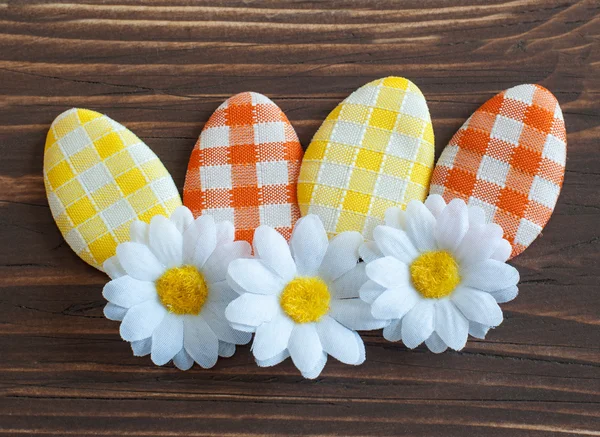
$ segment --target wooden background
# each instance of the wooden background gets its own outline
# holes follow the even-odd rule
[[[341,0],[332,2],[227,0],[69,1],[62,2],[0,1],[0,435],[109,436],[281,436],[285,435],[536,436],[600,435],[600,126],[600,2],[560,0],[472,1],[437,1]],[[554,92],[562,106],[568,130],[568,159],[565,184],[555,213],[541,238],[513,262],[523,275],[518,299],[504,306],[506,321],[484,341],[471,340],[463,352],[437,355],[386,342],[378,331],[365,334],[368,361],[360,367],[345,366],[331,359],[318,381],[304,381],[289,362],[267,370],[256,367],[246,346],[231,359],[221,359],[214,369],[180,372],[170,366],[154,367],[148,357],[136,359],[118,334],[118,324],[103,318],[101,288],[108,278],[79,260],[64,242],[51,217],[42,182],[42,153],[47,129],[55,116],[74,105],[101,111],[129,127],[161,157],[181,190],[189,154],[207,118],[221,102],[234,93],[251,90],[268,95],[287,113],[305,146],[329,111],[358,86],[385,75],[403,75],[416,82],[428,99],[436,136],[437,154],[469,115],[496,92],[521,83],[540,83]]]

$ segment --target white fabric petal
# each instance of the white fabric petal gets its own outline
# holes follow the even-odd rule
[[[315,365],[311,370],[301,372],[303,377],[307,379],[316,379],[321,373],[327,361],[327,354],[324,352],[322,352]]]
[[[192,213],[186,206],[180,206],[175,209],[171,215],[170,220],[176,227],[179,232],[183,235],[188,228],[194,223],[194,218]]]
[[[477,225],[478,226],[486,224],[486,218],[484,210],[480,207],[476,206],[469,206],[468,209],[469,222],[471,226]]]
[[[432,194],[427,197],[424,203],[429,210],[436,219],[446,206],[446,203],[441,195],[436,194]]]
[[[232,280],[240,288],[248,292],[256,294],[274,295],[282,290],[285,284],[282,278],[281,278],[260,260],[256,259],[236,259],[229,264],[227,280],[233,288]]]
[[[139,243],[125,242],[117,246],[116,250],[119,262],[129,276],[142,281],[154,281],[160,277],[164,272],[165,268],[147,246]]]
[[[486,325],[484,325],[474,322],[470,321],[472,322],[469,322],[469,334],[474,337],[480,339],[484,339],[491,327]]]
[[[234,329],[242,332],[253,333],[256,331],[256,327],[247,325],[239,324],[231,322],[229,322],[232,328]]]
[[[402,318],[394,320],[388,325],[383,328],[383,335],[385,339],[392,342],[396,342],[402,340]]]
[[[418,255],[417,250],[411,241],[406,232],[387,226],[382,226],[380,225],[375,228],[373,232],[373,236],[377,246],[384,256],[392,256],[396,258],[400,261],[406,264],[410,264]]]
[[[494,223],[481,226],[471,226],[455,253],[456,256],[460,262],[461,266],[466,266],[484,261],[490,258],[500,243],[503,233],[502,228],[498,225]]]
[[[195,221],[194,224],[186,229],[183,234],[183,263],[189,265],[194,264],[194,255],[196,246],[199,242],[200,237]]]
[[[330,310],[328,315],[346,327],[353,330],[372,330],[379,329],[387,325],[388,321],[374,318],[371,313],[371,308],[369,304],[359,299],[332,299],[330,303]]]
[[[106,318],[110,320],[117,321],[122,321],[124,317],[128,310],[127,308],[124,308],[109,302],[105,306],[103,312]]]
[[[272,320],[257,327],[252,347],[253,354],[256,360],[261,361],[267,360],[279,355],[287,349],[288,343],[293,329],[295,325],[293,321],[282,313],[281,315],[275,316]]]
[[[361,259],[366,263],[373,261],[383,256],[382,252],[379,249],[375,241],[367,241],[362,244],[359,248],[359,254]]]
[[[216,335],[210,328],[208,324],[201,317],[195,316],[186,316],[184,323],[184,346],[187,353],[203,368],[210,368],[214,366],[218,359],[218,339]]]
[[[503,313],[493,296],[488,293],[471,288],[460,286],[451,296],[451,300],[468,320],[493,327],[500,325],[503,320]]]
[[[118,278],[127,274],[119,262],[116,255],[109,258],[105,261],[103,265],[103,269],[110,278],[114,280]]]
[[[179,369],[184,371],[189,370],[192,366],[194,362],[193,358],[183,349],[177,353],[173,358],[173,362],[175,366]]]
[[[332,282],[351,270],[356,267],[360,257],[358,250],[360,246],[364,241],[362,235],[358,232],[343,232],[336,236],[330,241],[321,265],[319,269],[320,276],[327,282]]]
[[[216,227],[213,216],[208,215],[198,217],[195,221],[195,225],[198,235],[198,239],[193,250],[193,263],[197,268],[201,269],[215,249],[216,245]]]
[[[225,315],[228,321],[236,324],[257,327],[266,322],[272,320],[279,310],[279,302],[275,296],[259,295],[249,293],[245,293],[230,303],[225,310]]]
[[[366,269],[366,273],[369,279],[387,288],[392,288],[406,286],[409,284],[409,270],[408,266],[400,261],[396,258],[391,256],[383,257],[367,264]]]
[[[152,343],[151,337],[135,341],[130,343],[134,356],[140,357],[145,356],[151,353],[151,349]]]
[[[209,283],[208,288],[208,294],[207,303],[224,303],[225,305],[241,295],[233,290],[227,281],[218,281],[220,282]]]
[[[425,342],[426,345],[430,351],[437,354],[440,353],[444,352],[448,347],[435,331]]]
[[[290,249],[296,265],[298,276],[316,276],[316,275],[324,257],[329,243],[326,232],[321,221],[318,216],[311,214],[298,220],[294,228],[290,241]]]
[[[216,233],[217,245],[231,243],[235,240],[235,229],[233,224],[229,221],[223,221],[225,222],[220,222],[216,224]]]
[[[490,292],[490,295],[494,297],[495,301],[499,303],[503,303],[508,302],[514,299],[518,294],[518,286],[512,286],[504,289]]]
[[[142,244],[146,245],[148,244],[149,230],[149,225],[141,220],[133,220],[130,225],[130,241],[133,242]]]
[[[183,321],[181,317],[175,314],[167,313],[160,324],[157,326],[152,335],[152,339],[151,358],[154,364],[161,366],[169,362],[183,347]]]
[[[156,290],[154,284],[150,282],[138,280],[126,275],[118,278],[109,282],[104,286],[102,294],[107,301],[124,308],[128,308],[156,297]]]
[[[372,305],[371,310],[373,316],[378,319],[397,319],[401,318],[417,304],[421,299],[411,287],[406,286],[387,289],[384,293],[375,300]]]
[[[131,342],[147,338],[151,336],[155,328],[160,324],[167,313],[167,311],[158,300],[158,297],[136,305],[129,309],[120,326],[120,333],[122,338],[127,341]]]
[[[310,322],[305,324],[297,324],[292,331],[288,346],[289,351],[295,366],[303,373],[313,371],[320,361],[323,350],[315,325]]]
[[[449,299],[442,299],[437,302],[435,306],[435,331],[447,346],[457,351],[463,349],[467,341],[469,323],[467,319]]]
[[[490,292],[507,288],[516,285],[519,281],[519,272],[514,267],[499,261],[489,259],[482,262],[468,266],[461,271],[462,284],[466,286],[471,287]]]
[[[219,341],[218,351],[218,355],[221,357],[228,358],[234,355],[236,350],[236,345],[232,343],[222,342],[224,341]]]
[[[368,279],[365,270],[366,266],[365,263],[360,263],[348,272],[344,274],[334,281],[329,284],[329,290],[333,297],[338,299],[359,297],[359,292],[360,288]]]
[[[436,246],[434,235],[436,220],[434,216],[424,204],[416,200],[411,200],[406,207],[406,217],[405,230],[411,240],[414,244],[421,252],[435,250]]]
[[[231,262],[236,259],[243,258],[247,258],[251,256],[251,248],[248,242],[244,241],[235,241],[217,246],[204,265],[202,272],[206,280],[209,284],[226,280],[227,276],[227,270]]]
[[[260,367],[269,367],[274,366],[282,362],[290,356],[289,352],[287,349],[285,350],[279,354],[269,359],[265,360],[256,360],[257,365]]]
[[[405,213],[401,208],[397,207],[390,207],[385,211],[384,218],[385,225],[389,226],[394,228],[403,230],[405,225],[406,218]]]
[[[220,341],[235,344],[247,344],[251,339],[251,334],[233,329],[228,322],[225,316],[226,304],[206,304],[202,310],[201,315],[208,324],[212,330],[217,336]]]
[[[496,260],[502,262],[506,262],[510,258],[512,251],[512,246],[508,241],[503,238],[499,241],[497,246],[495,250],[491,255],[491,259]]]
[[[404,317],[402,321],[402,339],[405,345],[410,349],[414,349],[430,337],[434,329],[434,318],[435,308],[434,301],[427,299],[423,299],[414,306]]]
[[[380,295],[388,289],[384,287],[371,280],[367,280],[361,287],[359,291],[359,295],[361,300],[369,304],[373,303]]]
[[[435,228],[435,236],[438,248],[447,250],[451,252],[455,251],[466,234],[469,228],[468,208],[462,199],[453,199],[438,216]]]
[[[274,229],[268,226],[260,226],[255,230],[253,242],[254,252],[257,257],[274,271],[286,282],[290,281],[296,274],[296,266],[292,257],[288,244],[283,236]]]
[[[353,331],[343,326],[331,317],[325,315],[316,325],[316,327],[323,350],[327,353],[343,363],[353,365],[362,364],[361,357],[364,361],[364,344],[361,338],[355,335]]]

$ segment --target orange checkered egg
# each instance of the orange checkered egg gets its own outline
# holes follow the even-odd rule
[[[155,215],[161,214],[169,217],[176,207],[181,205],[181,199],[170,175],[156,155],[134,134],[123,126],[106,116],[94,111],[73,108],[59,115],[52,124],[47,135],[44,156],[44,181],[50,208],[55,221],[68,244],[84,261],[101,270],[105,260],[114,255],[118,244],[129,240],[129,228],[132,221],[138,219],[147,222]]]
[[[434,135],[427,103],[419,88],[409,80],[399,77],[387,77],[369,83],[356,90],[332,111],[316,133],[306,151],[299,176],[298,199],[302,215],[315,214],[320,217],[330,237],[343,231],[357,231],[370,240],[374,228],[384,222],[385,211],[391,207],[405,207],[410,200],[424,200],[428,190],[434,160]]]
[[[557,100],[548,90],[538,85],[525,84],[514,87],[500,93],[485,103],[466,121],[443,151],[434,170],[430,193],[442,195],[446,201],[456,198],[461,198],[471,205],[478,205],[484,209],[488,221],[498,223],[504,229],[504,237],[513,245],[512,257],[516,256],[528,247],[540,233],[553,212],[564,178],[566,155],[566,132],[563,116]]]
[[[300,216],[297,200],[297,180],[303,153],[299,140],[290,122],[278,106],[265,96],[254,92],[244,92],[229,98],[215,111],[206,124],[194,148],[189,162],[184,189],[184,203],[195,215],[210,214],[218,221],[230,221],[234,224],[236,239],[252,242],[254,231],[259,225],[268,225],[279,231],[286,239],[290,239],[293,226]]]

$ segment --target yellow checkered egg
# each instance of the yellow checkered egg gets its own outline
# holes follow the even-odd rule
[[[118,244],[129,240],[129,228],[132,221],[138,219],[148,222],[156,214],[168,216],[182,203],[178,191],[170,175],[156,155],[134,134],[123,126],[106,116],[90,110],[73,108],[59,115],[52,124],[47,135],[44,156],[44,182],[51,212],[62,234],[69,245],[84,261],[101,270],[104,261],[114,255]]]
[[[370,239],[374,228],[383,222],[385,212],[389,207],[398,206],[404,208],[409,201],[415,199],[423,201],[427,194],[434,161],[434,135],[427,103],[420,89],[409,80],[399,77],[387,77],[369,83],[356,90],[332,111],[317,131],[305,153],[300,172],[298,186],[298,200],[302,215],[315,214],[320,217],[330,237],[343,231],[360,231],[365,238]]]

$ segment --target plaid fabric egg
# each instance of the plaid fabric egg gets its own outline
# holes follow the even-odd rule
[[[516,86],[498,94],[483,105],[466,121],[442,152],[432,176],[431,193],[442,195],[446,201],[456,198],[461,198],[471,205],[478,205],[484,209],[488,221],[498,223],[504,229],[504,236],[513,246],[512,257],[516,256],[528,247],[540,233],[553,212],[563,182],[566,158],[566,131],[562,112],[556,98],[546,89],[538,85],[525,84]]]

